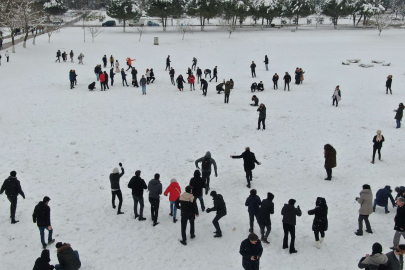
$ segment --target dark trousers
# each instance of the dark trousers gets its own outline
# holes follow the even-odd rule
[[[135,80],[133,77],[132,84],[134,87],[139,87],[136,77]]]
[[[229,94],[225,94],[224,104],[225,103],[229,103]]]
[[[197,75],[197,81],[198,79],[197,83],[199,83],[201,79],[201,75]]]
[[[211,82],[215,77],[217,83],[217,74],[214,74],[210,81]]]
[[[112,78],[111,76],[111,86],[113,86],[114,80],[113,76]]]
[[[190,90],[194,89],[195,91],[195,84],[194,83],[190,83]]]
[[[256,221],[258,222],[258,218],[257,214],[255,214],[249,213],[249,219],[250,225],[250,229],[253,230],[254,220],[255,216],[256,217]]]
[[[273,82],[273,86],[275,90],[278,89],[278,83],[277,82]]]
[[[327,173],[327,178],[331,179],[332,177],[332,168],[325,168],[325,169]]]
[[[158,218],[158,213],[160,201],[158,198],[153,198],[149,197],[149,201],[151,205],[151,216],[153,221],[156,222],[157,222]]]
[[[54,61],[56,62],[59,61],[60,63],[60,57],[56,57],[58,58]],[[8,58],[7,61],[8,63]]]
[[[210,171],[208,172],[202,172],[202,178],[205,184],[206,188],[209,188],[210,181],[210,177],[211,173]]]
[[[107,66],[107,62],[103,62],[104,68],[108,67]]]
[[[262,122],[263,125],[263,129],[265,129],[265,118],[260,118],[259,116],[258,123],[258,128],[259,130]]]
[[[203,95],[206,96],[207,92],[207,88],[205,87],[203,87],[202,92],[203,90]]]
[[[125,83],[128,87],[128,84],[126,78],[123,78],[122,80],[123,86],[125,86],[124,83],[125,81]]]
[[[73,89],[74,87],[74,80],[71,80],[70,83],[70,88]]]
[[[187,240],[186,234],[187,224],[188,220],[190,223],[190,235],[194,235],[195,234],[194,221],[195,220],[194,218],[190,218],[182,217],[181,220],[181,228],[182,240],[185,241]]]
[[[155,81],[155,77],[151,76],[150,79],[150,83],[153,83]]]
[[[209,75],[211,79],[211,73],[205,73],[205,77],[206,79],[207,75]]]
[[[323,231],[315,230],[314,233],[316,242],[317,241],[321,240],[319,238],[319,233],[323,239],[325,236],[325,232]]]
[[[246,176],[246,178],[249,185],[251,180],[252,182],[252,171],[250,170],[245,170]]]
[[[171,80],[171,82],[174,86],[175,85],[174,76],[170,76]]]
[[[219,215],[217,214],[213,220],[212,222],[216,230],[216,234],[218,235],[222,235],[222,233],[221,229],[219,225],[219,221],[223,216],[224,215]]]
[[[128,64],[126,65],[128,65],[128,69],[126,71],[130,70],[131,68],[132,70],[132,66]]]
[[[391,86],[387,86],[386,89],[386,94],[388,94],[388,90],[390,90],[391,95],[392,93]]]
[[[288,234],[292,235],[291,236],[290,249],[290,251],[294,251],[295,249],[295,245],[294,247],[295,241],[295,225],[287,224],[288,223],[283,223],[284,236],[283,243],[283,248],[288,248]]]
[[[121,208],[123,199],[121,190],[115,190],[117,191],[112,191],[112,205],[115,206],[115,200],[116,196],[117,196],[119,200],[118,211],[119,212],[121,212]]]
[[[372,160],[374,163],[376,151],[378,151],[378,157],[380,161],[381,159],[381,151],[380,153],[381,149],[382,148],[377,148],[373,147],[373,155]]]
[[[290,90],[289,83],[290,82],[285,82],[284,90],[286,90],[286,86],[288,86],[288,92]]]
[[[7,57],[7,62],[9,62],[9,57]],[[59,61],[60,63],[60,58]]]
[[[108,83],[106,80],[104,83],[103,81],[104,89],[105,90],[106,88],[109,89]]]
[[[205,211],[205,207],[204,202],[203,195],[202,193],[200,197],[196,197],[200,202],[201,207],[202,211]]]
[[[260,230],[261,234],[261,236],[267,238],[269,235],[271,231],[271,223],[261,224],[259,223]],[[266,228],[266,233],[264,229]]]
[[[255,69],[251,69],[252,77],[256,77]]]
[[[359,227],[358,231],[361,233],[363,232],[363,220],[364,220],[366,225],[366,229],[367,231],[371,231],[371,226],[369,220],[368,221],[369,215],[359,215],[359,217],[358,221]]]
[[[11,204],[10,205],[10,217],[13,221],[15,219],[15,215],[17,206],[17,196],[13,197],[15,196],[7,196],[7,197]]]
[[[191,69],[194,70],[192,69],[196,70],[196,63],[193,63]]]
[[[142,217],[143,217],[144,201],[143,195],[139,196],[132,195],[134,202],[134,213],[136,217],[138,214],[137,210],[138,206],[138,202],[140,205],[140,209],[139,216]]]
[[[166,69],[165,70],[169,69],[170,71],[170,63],[167,63],[166,65]]]
[[[331,105],[334,105],[336,101],[336,107],[338,106],[338,101],[335,96],[333,99],[333,104]]]
[[[114,62],[110,62],[112,69],[114,66]]]

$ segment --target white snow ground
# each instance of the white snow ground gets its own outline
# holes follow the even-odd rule
[[[374,193],[388,184],[393,188],[403,184],[403,129],[396,130],[393,110],[405,99],[403,91],[404,77],[403,30],[384,30],[379,38],[377,30],[329,31],[301,30],[293,34],[290,30],[241,31],[228,38],[228,33],[216,31],[187,35],[184,41],[174,32],[162,33],[160,29],[147,30],[140,43],[136,32],[122,33],[122,28],[108,28],[91,43],[89,34],[84,44],[81,28],[68,28],[52,36],[50,44],[45,35],[37,38],[36,47],[29,43],[27,49],[18,46],[9,63],[2,61],[1,70],[0,142],[1,172],[5,180],[11,170],[16,170],[27,199],[19,198],[17,213],[18,225],[9,225],[9,203],[5,195],[1,196],[0,237],[1,269],[31,269],[42,249],[38,230],[31,217],[34,207],[45,195],[50,196],[51,217],[56,241],[68,242],[81,253],[82,269],[241,269],[240,242],[248,236],[248,214],[244,202],[249,194],[241,160],[232,160],[228,156],[241,153],[249,145],[262,165],[255,168],[252,185],[263,199],[269,191],[275,194],[275,213],[272,217],[271,245],[264,245],[261,269],[356,269],[359,258],[370,252],[373,242],[380,242],[387,253],[392,243],[394,209],[387,216],[380,207],[370,218],[374,235],[355,236],[359,206],[355,199],[364,183],[370,184]],[[133,220],[133,201],[127,183],[137,169],[142,170],[142,177],[148,182],[156,172],[160,173],[163,186],[167,187],[171,178],[176,177],[184,191],[195,169],[194,160],[204,155],[209,149],[218,165],[218,178],[212,177],[211,186],[225,197],[229,214],[220,221],[223,239],[212,238],[214,213],[202,213],[196,221],[196,239],[188,241],[187,247],[180,245],[180,222],[174,225],[169,214],[169,198],[162,196],[158,227],[151,227],[149,202],[145,207],[146,222]],[[127,55],[136,59],[134,65],[141,74],[148,68],[154,68],[157,82],[148,86],[146,96],[141,96],[141,89],[121,86],[120,76],[116,76],[116,84],[105,92],[87,90],[87,85],[96,79],[93,70],[104,54],[115,56],[124,68]],[[198,67],[213,69],[217,64],[219,80],[233,78],[236,83],[228,104],[223,104],[223,95],[216,95],[214,83],[210,83],[207,97],[203,97],[200,90],[179,92],[170,82],[168,73],[164,71],[165,59],[169,53],[176,73],[185,75],[193,57],[198,57]],[[291,198],[295,198],[304,215],[298,219],[296,229],[298,254],[290,255],[282,247],[281,207]],[[313,247],[312,217],[306,212],[313,208],[317,196],[325,197],[329,207],[329,228],[321,251]],[[118,216],[111,206],[109,174],[122,161],[127,172],[121,181],[124,215]],[[251,100],[250,84],[261,80],[265,83],[264,93],[255,93],[267,107],[267,131],[257,131],[257,109],[248,105]],[[291,92],[282,91],[283,83],[280,79],[278,92],[271,89],[271,77],[276,72],[282,77],[285,71],[292,73],[297,66],[306,70],[304,85],[291,85]],[[333,171],[333,182],[325,181],[323,146],[326,142],[332,144],[337,150],[337,167]],[[373,138],[377,129],[381,129],[386,140],[382,152],[383,161],[370,164]],[[391,67],[360,68],[356,65],[342,66],[341,61],[359,57],[365,64],[375,59],[391,62]],[[75,63],[54,63],[56,50],[75,52]],[[331,106],[334,87],[339,84],[342,91],[342,100],[337,108]],[[69,90],[68,71],[75,68],[79,76],[75,90]],[[393,95],[385,95],[385,81],[388,74],[393,74]],[[253,59],[257,64],[257,79],[251,79],[249,65]],[[263,63],[265,53],[270,57],[270,71],[266,72]],[[52,264],[57,264],[56,250],[53,244],[50,248]],[[83,66],[77,64],[77,56],[81,51],[85,56]],[[154,36],[160,37],[160,46],[152,46]],[[206,206],[212,207],[211,197],[205,196]]]

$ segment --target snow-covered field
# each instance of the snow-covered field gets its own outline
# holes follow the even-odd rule
[[[245,200],[249,194],[241,160],[232,160],[228,156],[241,153],[249,145],[262,165],[255,168],[252,185],[263,199],[269,191],[275,195],[275,213],[272,217],[271,245],[265,246],[261,262],[261,269],[355,269],[360,258],[370,252],[373,242],[381,242],[386,253],[392,244],[394,208],[387,216],[380,207],[370,218],[374,234],[356,235],[359,204],[355,201],[364,183],[370,184],[374,193],[386,185],[396,186],[403,185],[404,129],[396,130],[393,110],[405,101],[404,84],[405,56],[403,52],[405,38],[403,30],[385,30],[379,38],[377,30],[327,31],[275,29],[235,32],[229,40],[227,32],[214,31],[187,35],[184,40],[170,29],[166,34],[155,28],[147,31],[139,43],[136,31],[123,33],[121,27],[108,28],[91,43],[89,34],[83,44],[83,29],[67,28],[52,36],[50,44],[45,35],[38,37],[36,47],[29,43],[27,50],[18,45],[8,64],[2,61],[1,69],[0,144],[0,170],[5,180],[11,170],[16,170],[27,199],[19,198],[17,213],[18,225],[9,225],[9,201],[4,195],[0,197],[0,239],[1,269],[31,269],[42,249],[38,230],[31,217],[35,204],[45,196],[50,196],[51,217],[56,241],[68,242],[81,253],[82,269],[242,269],[238,246],[248,235],[249,223]],[[211,186],[225,197],[229,214],[220,221],[223,232],[223,239],[214,239],[212,221],[215,213],[203,213],[196,219],[196,238],[183,247],[180,243],[180,222],[173,224],[169,211],[168,197],[161,196],[159,226],[151,227],[149,202],[145,204],[146,222],[134,221],[132,196],[126,185],[137,169],[142,170],[142,177],[148,182],[155,173],[160,173],[163,186],[167,187],[171,178],[176,178],[184,190],[195,170],[194,161],[210,150],[218,165],[218,178],[212,177]],[[136,58],[134,65],[142,75],[148,67],[154,69],[157,81],[147,87],[147,95],[143,96],[138,88],[122,87],[120,76],[115,77],[116,84],[105,92],[87,90],[87,85],[95,80],[93,70],[104,54],[112,55],[125,67],[125,57]],[[165,68],[165,58],[170,54],[176,74],[184,74],[195,56],[201,69],[218,67],[219,80],[232,78],[236,83],[228,104],[223,104],[223,95],[216,94],[214,81],[209,84],[207,97],[203,97],[200,90],[179,92],[171,83]],[[298,254],[292,255],[282,248],[281,207],[294,197],[304,214],[298,219],[296,229]],[[325,197],[329,206],[329,228],[321,251],[313,247],[312,216],[307,215],[318,196]],[[121,161],[127,171],[120,183],[124,198],[123,215],[118,216],[111,206],[109,175]],[[251,99],[250,85],[263,80],[266,91],[256,94],[267,107],[267,130],[258,132],[256,108],[249,106]],[[282,79],[276,92],[271,88],[271,77],[276,72],[281,76],[287,71],[293,74],[296,67],[301,67],[306,71],[304,85],[291,84],[291,92],[283,91]],[[325,181],[323,146],[326,142],[332,144],[338,153],[332,181]],[[372,139],[377,129],[381,129],[386,140],[382,150],[382,162],[371,165]],[[377,59],[393,63],[390,67],[377,66],[366,69],[356,65],[342,66],[341,61],[359,57],[365,64]],[[75,52],[75,63],[54,63],[57,49]],[[332,106],[331,96],[336,85],[341,85],[342,99],[337,108]],[[70,91],[68,76],[70,68],[79,74],[77,87]],[[385,81],[388,74],[393,74],[393,95],[385,95]],[[251,79],[249,67],[252,60],[257,63],[257,78]],[[263,61],[266,53],[270,60],[270,71],[266,72]],[[52,263],[57,264],[56,249],[50,246]],[[83,66],[76,63],[79,52],[85,55]],[[160,37],[160,46],[153,46],[154,36]],[[205,196],[206,206],[212,207],[210,196]]]

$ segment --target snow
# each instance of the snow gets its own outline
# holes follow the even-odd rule
[[[248,236],[249,223],[245,200],[249,194],[241,160],[232,160],[228,156],[241,153],[248,145],[262,164],[254,169],[252,186],[263,199],[269,191],[275,195],[275,213],[272,217],[271,245],[265,245],[260,269],[354,269],[362,256],[370,253],[373,242],[380,242],[387,253],[392,243],[395,209],[386,215],[381,207],[369,217],[374,234],[355,237],[359,205],[355,200],[364,184],[370,184],[374,194],[386,185],[396,186],[403,185],[403,129],[395,129],[394,111],[404,99],[404,56],[402,50],[405,39],[402,30],[387,30],[379,38],[377,29],[332,31],[307,29],[291,33],[290,29],[240,30],[229,37],[226,31],[197,32],[182,39],[171,26],[165,34],[160,28],[150,28],[143,35],[140,43],[135,28],[123,33],[121,27],[107,28],[91,43],[89,34],[83,44],[83,30],[74,26],[53,34],[49,44],[46,35],[38,36],[35,47],[29,42],[27,50],[18,45],[8,64],[2,61],[0,121],[1,172],[4,180],[12,169],[17,171],[27,199],[19,198],[17,213],[18,225],[9,225],[9,203],[5,195],[0,196],[0,238],[3,269],[31,269],[42,250],[38,230],[31,217],[35,204],[45,196],[50,196],[51,217],[55,241],[68,242],[81,253],[82,269],[186,269],[241,269],[240,242]],[[159,172],[165,189],[175,177],[184,191],[194,171],[194,162],[209,150],[218,165],[218,178],[212,176],[211,187],[224,196],[229,214],[220,220],[224,238],[214,240],[212,220],[215,213],[202,213],[196,220],[196,239],[189,240],[186,248],[180,244],[180,222],[173,224],[169,212],[168,197],[161,196],[158,227],[151,227],[149,202],[145,194],[145,222],[133,219],[133,202],[127,184],[138,168],[147,182]],[[88,92],[87,85],[96,80],[93,70],[104,54],[114,56],[125,69],[125,57],[136,58],[134,65],[142,75],[149,67],[155,70],[156,82],[147,87],[147,96],[142,96],[141,89],[121,86],[120,75],[115,76],[115,85],[105,92]],[[231,78],[236,82],[228,104],[223,104],[223,95],[216,94],[214,81],[209,84],[207,97],[203,97],[200,90],[179,92],[170,82],[168,74],[164,69],[166,56],[170,55],[176,74],[184,74],[195,56],[201,69],[218,66],[219,81]],[[296,199],[304,214],[297,220],[296,233],[298,254],[292,255],[282,248],[283,234],[280,211],[290,198]],[[322,249],[313,248],[312,216],[307,215],[318,196],[325,197],[329,206],[329,227]],[[126,173],[121,180],[124,215],[117,216],[111,205],[109,175],[118,162],[123,162]],[[257,131],[257,109],[248,105],[251,101],[250,84],[263,80],[266,91],[256,94],[267,107],[267,130]],[[291,85],[291,92],[283,91],[282,78],[277,91],[272,90],[271,77],[276,72],[282,77],[287,70],[292,75],[296,67],[301,67],[306,71],[304,85]],[[323,146],[328,142],[337,149],[337,167],[333,171],[333,181],[325,181]],[[371,165],[372,139],[379,128],[386,139],[382,152],[382,162]],[[392,63],[388,68],[378,65],[366,70],[355,65],[344,66],[340,62],[354,58],[362,59],[362,63],[370,63],[373,58]],[[75,53],[75,63],[54,63],[57,49]],[[343,96],[338,108],[332,106],[331,96],[336,85],[340,85]],[[78,75],[78,86],[73,90],[69,90],[68,71],[75,68]],[[393,74],[393,95],[385,95],[385,81],[388,74]],[[257,65],[257,78],[251,79],[249,67],[253,60]],[[53,244],[50,248],[52,264],[57,264],[56,250]],[[79,52],[85,55],[83,66],[77,64]],[[263,61],[268,54],[270,71],[266,72]],[[206,206],[213,206],[210,197],[204,195]],[[153,37],[159,37],[159,46],[153,46]]]

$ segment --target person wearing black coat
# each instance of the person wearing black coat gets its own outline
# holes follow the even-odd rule
[[[270,215],[275,213],[274,212],[274,204],[273,202],[274,196],[271,192],[267,193],[267,198],[262,200],[260,210],[259,208],[258,217],[258,222],[260,227],[261,237],[261,241],[267,244],[270,244],[269,240],[268,242],[268,237],[271,231],[271,222]],[[265,227],[266,228],[266,232],[264,232]]]
[[[253,60],[252,63],[250,66],[251,70],[252,78],[255,77],[256,77],[255,69],[256,67],[256,65]]]
[[[113,67],[112,69],[111,67],[110,72],[111,86],[113,86],[115,73]]]
[[[170,64],[171,60],[170,61],[170,56],[169,54],[166,60],[166,67],[165,72],[167,69],[171,70]]]
[[[225,80],[224,82],[217,85],[216,88],[217,94],[220,94],[222,90],[223,92],[224,90],[223,86],[225,85]]]
[[[249,105],[253,106],[258,106],[259,99],[258,99],[256,95],[253,95],[252,97],[252,101],[255,103]]]
[[[388,94],[388,91],[389,89],[392,96],[391,84],[392,86],[392,75],[390,75],[387,77],[386,84],[386,94]]]
[[[107,73],[108,72],[104,71],[105,79],[104,86],[104,90],[106,86],[108,90],[109,89],[108,82],[109,78]]]
[[[384,189],[379,189],[376,194],[376,199],[375,197],[373,208],[373,212],[375,212],[376,206],[381,206],[385,208],[385,212],[386,214],[390,213],[388,210],[388,199],[390,199],[392,204],[393,208],[395,207],[395,202],[392,196],[392,191],[389,185],[388,185],[383,188]]]
[[[400,103],[398,109],[393,111],[396,112],[395,119],[396,119],[397,127],[396,127],[397,129],[401,127],[401,122],[403,115],[404,106],[403,103]]]
[[[99,81],[99,75],[101,71],[102,70],[100,65],[98,65],[94,68],[94,72],[96,75],[97,81]]]
[[[251,92],[255,92],[257,89],[257,84],[255,81],[251,86]]]
[[[239,156],[231,156],[233,155],[229,156],[234,159],[238,159],[243,158],[244,162],[244,168],[246,175],[247,183],[248,181],[247,187],[249,188],[251,187],[250,182],[251,180],[252,182],[252,171],[255,167],[255,163],[258,165],[262,165],[260,164],[262,163],[257,161],[254,153],[250,151],[250,147],[246,147],[244,152]]]
[[[55,62],[59,61],[60,62],[61,53],[59,49],[56,54],[57,60],[56,58]]]
[[[265,55],[265,60],[264,61],[266,69],[266,71],[270,70],[268,68],[269,61],[267,55]]]
[[[301,72],[297,66],[295,73],[295,84],[299,85],[300,84]]]
[[[147,188],[147,186],[145,182],[141,177],[141,172],[142,171],[138,170],[135,172],[135,176],[131,178],[128,184],[128,188],[132,189],[132,195],[134,202],[134,209],[135,219],[139,217],[138,221],[142,221],[147,219],[143,217],[144,202],[143,193]],[[139,216],[137,210],[138,202],[140,205],[140,211]]]
[[[274,74],[272,78],[274,90],[278,89],[278,84],[279,76],[277,74],[276,72],[275,75]]]
[[[216,230],[214,237],[218,238],[222,237],[222,233],[221,229],[219,225],[219,220],[227,214],[226,205],[222,195],[217,193],[216,191],[211,191],[210,195],[213,199],[214,203],[214,207],[210,208],[207,209],[207,213],[214,211],[216,211],[216,215],[212,222]]]
[[[57,259],[58,257],[59,264],[55,265],[55,269],[58,270],[76,270],[80,269],[81,265],[81,263],[78,251],[72,249],[70,244],[58,242],[56,245],[57,251]]]
[[[94,82],[88,85],[88,89],[91,90],[91,91],[97,89],[95,87],[96,83]]]
[[[188,76],[187,77],[187,81],[192,73],[192,71],[189,67],[186,73]]]
[[[260,82],[257,86],[257,90],[260,91],[264,91],[264,86],[261,80]]]
[[[308,215],[315,215],[314,218],[313,222],[312,229],[314,232],[316,242],[316,246],[318,249],[322,247],[320,244],[324,241],[325,235],[325,231],[327,231],[328,227],[328,221],[327,217],[328,213],[328,206],[327,206],[325,198],[319,197],[316,200],[316,207],[313,209],[308,211]],[[319,238],[319,234],[321,235],[321,239]]]
[[[139,87],[137,80],[137,73],[138,73],[135,67],[133,67],[131,72],[132,78],[132,85],[135,87]]]
[[[107,66],[107,58],[105,54],[102,58],[104,68],[108,67]]]
[[[191,239],[195,238],[195,230],[194,225],[195,217],[199,217],[199,214],[195,196],[192,195],[191,192],[193,188],[191,186],[187,186],[184,193],[179,196],[175,203],[176,207],[181,210],[181,226],[182,240],[180,241],[183,245],[187,245],[187,239],[186,234],[187,222],[190,221],[190,237]]]
[[[197,60],[197,58],[193,57],[192,64],[191,70],[192,69],[194,69],[194,72],[196,70]]]
[[[197,83],[199,83],[201,79],[202,73],[202,71],[198,66],[196,71],[197,79],[198,80]]]
[[[50,260],[51,261],[50,257],[50,253],[49,250],[45,249],[44,249],[41,254],[41,257],[39,257],[36,259],[35,264],[33,270],[53,270],[54,268],[54,266],[49,264]]]
[[[17,207],[18,195],[22,196],[25,200],[25,195],[21,188],[20,181],[16,178],[16,174],[18,174],[14,171],[10,171],[10,176],[6,179],[4,181],[2,186],[0,190],[0,194],[1,194],[5,191],[7,198],[10,202],[10,214],[11,224],[14,224],[20,221],[16,220],[15,219],[15,215]]]
[[[245,206],[247,206],[249,215],[250,227],[249,232],[253,233],[252,232],[254,231],[253,227],[254,221],[255,216],[257,221],[259,225],[258,217],[259,209],[261,204],[261,200],[259,196],[257,195],[257,191],[254,189],[253,188],[250,192],[250,196],[246,199]]]
[[[283,78],[285,84],[284,87],[284,91],[286,90],[286,86],[288,86],[288,91],[290,91],[289,83],[291,82],[291,77],[288,72],[286,72],[284,77]]]
[[[190,179],[189,186],[193,187],[192,188],[192,193],[195,198],[199,199],[202,211],[204,212],[205,211],[205,207],[203,197],[203,190],[205,187],[205,182],[203,178],[202,180],[201,173],[199,170],[195,170],[194,175],[194,177]]]
[[[172,67],[169,72],[170,77],[171,81],[172,84],[175,85],[174,77],[175,73],[175,71]]]
[[[258,130],[260,130],[261,122],[263,125],[263,130],[265,130],[265,126],[266,112],[266,108],[264,104],[262,103],[257,110],[259,112],[258,125]]]
[[[50,214],[50,207],[48,206],[50,199],[50,198],[46,196],[42,199],[44,200],[38,203],[34,209],[33,215],[32,215],[34,224],[36,222],[40,232],[41,242],[44,249],[47,247],[47,242],[46,244],[44,237],[45,239],[44,233],[45,229],[48,230],[48,244],[50,244],[54,242],[56,240],[52,239],[53,229],[51,225]]]
[[[154,72],[152,68],[150,70],[150,83],[153,83],[155,81]]]
[[[377,136],[376,134],[373,138],[373,143],[374,143],[373,147],[373,151],[372,162],[370,163],[374,164],[375,156],[377,150],[378,152],[379,159],[381,162],[381,151],[382,145],[385,140],[383,135],[381,135],[381,130],[377,130]]]
[[[215,68],[213,70],[213,76],[210,80],[210,83],[215,77],[216,81],[216,83],[218,78],[217,75],[217,66],[215,66]]]
[[[125,172],[123,166],[122,168],[122,163],[118,163],[121,169],[121,173],[120,174],[118,168],[114,168],[112,173],[109,175],[110,180],[112,195],[112,206],[114,209],[116,208],[115,203],[115,197],[117,196],[119,200],[117,215],[122,214],[125,212],[121,212],[122,203],[123,199],[121,189],[120,191],[120,186],[119,182],[121,177],[123,176]]]
[[[209,75],[211,79],[211,70],[209,69],[205,69],[204,71],[205,77],[206,79],[207,75]]]
[[[244,240],[241,244],[239,253],[242,255],[242,265],[245,270],[259,270],[260,264],[260,259],[262,255],[263,251],[263,248],[260,240],[259,240],[257,235],[253,233],[251,233],[248,238]]]
[[[200,89],[202,89],[203,93],[202,95],[206,96],[207,93],[208,83],[205,79],[201,79],[201,85]]]
[[[177,79],[176,80],[179,91],[182,91],[184,88],[183,83],[185,83],[184,79],[183,79],[182,75],[179,75]]]
[[[292,235],[291,236],[290,248],[289,250],[290,254],[297,253],[297,251],[295,248],[295,234],[296,216],[301,216],[302,214],[301,210],[299,206],[298,205],[296,209],[294,206],[296,201],[294,199],[290,199],[287,205],[286,203],[282,209],[281,214],[282,216],[283,214],[283,221],[282,219],[283,225],[284,234],[283,245],[283,249],[287,249],[288,247],[288,234]]]
[[[404,203],[405,205],[405,200],[402,196],[397,199],[397,204],[398,206],[396,215],[394,219],[395,224],[394,227],[395,232],[393,240],[393,248],[397,247],[399,244],[401,235],[405,240],[405,208]]]

